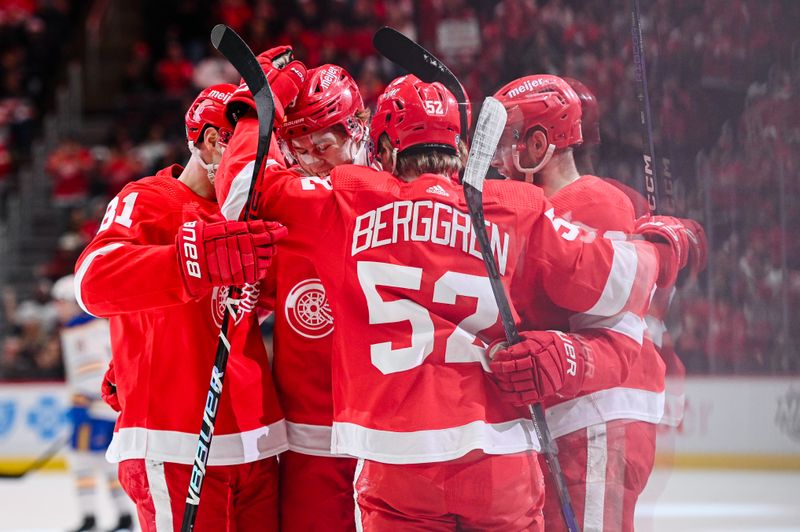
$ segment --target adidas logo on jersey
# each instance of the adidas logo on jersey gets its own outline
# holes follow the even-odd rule
[[[441,186],[437,184],[426,189],[426,192],[446,197],[449,197],[449,193]]]

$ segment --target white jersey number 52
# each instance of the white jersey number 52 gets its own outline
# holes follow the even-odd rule
[[[408,299],[385,301],[378,292],[378,286],[420,290],[423,269],[380,262],[360,261],[357,266],[358,278],[367,301],[370,324],[383,324],[407,321],[411,326],[411,341],[409,347],[393,349],[391,341],[371,344],[371,362],[384,374],[406,371],[421,365],[434,348],[435,328],[429,311],[419,304]],[[486,344],[479,340],[480,346],[476,344],[476,334],[496,323],[498,316],[498,309],[487,277],[447,271],[435,281],[432,302],[446,304],[456,304],[458,295],[477,299],[475,311],[461,321],[447,338],[445,350],[445,363],[464,363],[479,362],[485,366],[484,352]]]

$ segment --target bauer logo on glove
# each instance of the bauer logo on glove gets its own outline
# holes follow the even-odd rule
[[[183,255],[186,257],[185,264],[187,274],[200,280],[201,274],[199,263],[195,260],[199,257],[196,244],[197,238],[197,234],[195,228],[197,221],[191,221],[183,224],[181,231],[181,235],[183,243]]]
[[[176,239],[181,272],[186,290],[190,297],[195,298],[205,295],[215,286],[241,286],[246,284],[254,284],[264,276],[275,252],[274,243],[287,234],[286,228],[277,222],[254,221],[248,222],[220,222],[210,223],[200,220],[185,222],[181,227]]]
[[[585,355],[583,346],[571,335],[558,331],[527,331],[521,333],[522,341],[509,347],[505,342],[489,346],[491,376],[500,390],[503,399],[517,406],[523,406],[552,399],[566,399],[574,397],[580,392],[584,379]]]

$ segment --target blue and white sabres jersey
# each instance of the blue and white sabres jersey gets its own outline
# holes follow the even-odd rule
[[[90,399],[89,412],[92,416],[101,419],[115,420],[117,415],[100,397],[102,380],[111,360],[111,340],[108,320],[93,317],[87,314],[80,314],[65,324],[61,331],[61,342],[68,387],[73,395],[79,395]]]

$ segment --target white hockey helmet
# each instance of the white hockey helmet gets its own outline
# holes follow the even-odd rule
[[[75,282],[74,275],[67,275],[57,280],[54,284],[51,290],[51,296],[56,300],[73,302],[77,301],[75,294]]]

